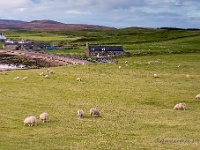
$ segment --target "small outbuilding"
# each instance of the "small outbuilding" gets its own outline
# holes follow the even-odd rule
[[[3,42],[7,39],[3,33],[0,33],[0,41]]]
[[[9,38],[5,40],[5,43],[10,44],[14,44],[14,41],[10,38]]]

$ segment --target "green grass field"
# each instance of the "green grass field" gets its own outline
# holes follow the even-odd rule
[[[199,131],[200,127],[199,113],[200,111],[200,102],[194,98],[200,91],[200,55],[196,53],[189,53],[187,54],[179,54],[157,55],[118,58],[118,63],[108,64],[100,64],[80,65],[50,68],[55,72],[48,80],[38,74],[43,71],[46,75],[46,68],[20,71],[21,70],[8,71],[6,75],[0,75],[0,150],[6,150],[20,149],[41,150],[46,149],[50,150],[83,149],[111,149],[115,150],[124,149],[169,149],[178,150],[199,149],[200,139]],[[35,115],[38,121],[38,126],[29,127],[23,125],[23,120],[30,115]],[[50,117],[49,123],[43,123],[38,119],[41,112],[47,112]],[[184,111],[180,110],[177,111],[173,110],[174,105],[180,102],[185,102],[188,108]],[[89,117],[89,110],[93,107],[98,108],[102,117]],[[82,108],[85,112],[85,117],[81,119],[77,117],[77,110]],[[20,80],[25,76],[29,77],[27,81]],[[13,79],[17,76],[21,77],[17,82]],[[77,76],[82,78],[81,82],[76,81]],[[153,78],[154,73],[158,74],[159,78]],[[128,61],[128,66],[125,66],[125,61]],[[121,70],[118,66],[122,66]]]
[[[38,31],[8,31],[5,33],[7,38],[12,38],[14,40],[19,40],[24,39],[37,42],[47,42],[64,41],[71,41],[79,39],[79,37],[68,37],[67,35],[61,34],[63,35],[54,32]]]
[[[55,31],[5,31],[5,35],[16,40],[25,39],[33,40],[35,42],[45,42],[49,43],[53,45],[61,45],[67,48],[67,45],[75,45],[72,51],[76,50],[75,51],[82,55],[85,53],[85,45],[87,41],[92,45],[120,45],[122,44],[125,51],[128,51],[133,54],[140,52],[141,53],[183,53],[200,52],[199,48],[200,46],[200,30],[177,30],[157,29],[149,28],[151,29],[141,28],[123,28],[125,29],[105,30],[77,30]]]

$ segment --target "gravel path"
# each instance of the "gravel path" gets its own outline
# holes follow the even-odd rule
[[[43,52],[27,51],[23,50],[0,50],[0,55],[2,54],[7,55],[22,56],[26,58],[26,59],[33,60],[40,64],[40,63],[48,65],[48,67],[63,66],[68,65],[83,64],[87,64],[91,63],[86,60],[84,60],[73,58],[66,56],[56,54],[52,54]]]

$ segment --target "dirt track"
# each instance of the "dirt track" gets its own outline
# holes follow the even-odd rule
[[[82,60],[65,56],[61,55],[47,53],[41,52],[30,51],[22,50],[0,50],[0,55],[5,55],[20,56],[24,57],[29,60],[32,60],[41,65],[48,67],[63,66],[68,65],[83,64],[87,64],[90,63],[86,60]]]

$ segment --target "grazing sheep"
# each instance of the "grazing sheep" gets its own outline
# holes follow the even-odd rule
[[[52,70],[49,71],[50,74],[54,74],[54,71]]]
[[[29,78],[27,77],[22,78],[23,81],[25,81]]]
[[[48,75],[44,75],[46,76],[44,77],[48,79],[50,77]]]
[[[44,113],[40,114],[40,119],[43,121],[41,122],[45,122],[48,121],[49,117],[49,116],[46,112],[42,112]]]
[[[24,126],[28,124],[30,126],[36,125],[35,126],[37,125],[37,121],[35,116],[29,116],[31,117],[27,117],[24,121]]]
[[[43,76],[44,76],[44,73],[42,72],[38,75]]]
[[[187,74],[186,77],[189,78],[190,76],[191,75]]]
[[[91,108],[90,111],[90,115],[93,116],[93,115],[100,116],[100,112],[95,108]]]
[[[194,97],[197,99],[200,99],[200,94],[198,94]]]
[[[79,117],[82,118],[84,117],[84,111],[82,110],[78,110],[77,112]]]
[[[128,61],[125,61],[125,64],[128,64]]]
[[[158,78],[158,75],[154,73],[153,77],[156,78]]]
[[[80,81],[81,81],[81,78],[78,78],[75,80]]]
[[[174,110],[181,110],[181,109],[185,110],[186,108],[186,104],[184,103],[180,103],[178,104],[177,104],[174,106]]]
[[[19,80],[19,77],[15,77],[14,80]]]
[[[46,72],[48,73],[50,70],[51,69],[47,69]]]

